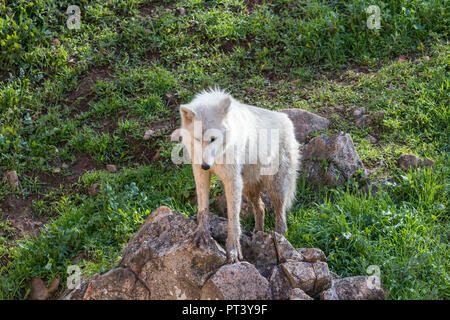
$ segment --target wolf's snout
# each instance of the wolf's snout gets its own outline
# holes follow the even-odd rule
[[[203,163],[201,166],[201,167],[203,170],[207,170],[210,169],[210,165]]]

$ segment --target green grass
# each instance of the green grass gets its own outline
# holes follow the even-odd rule
[[[171,164],[170,153],[174,145],[166,137],[179,124],[178,105],[189,100],[198,91],[209,85],[220,85],[245,102],[269,109],[303,108],[331,119],[329,134],[341,131],[350,133],[371,180],[390,178],[394,181],[388,190],[368,198],[354,181],[338,189],[314,188],[299,178],[297,200],[288,217],[288,238],[294,245],[320,247],[327,254],[331,270],[342,276],[366,274],[368,265],[378,265],[390,299],[448,299],[450,295],[448,238],[449,134],[449,76],[448,11],[445,1],[292,1],[288,0],[256,1],[220,0],[148,1],[49,1],[33,0],[2,3],[0,9],[0,173],[15,169],[20,176],[21,188],[13,192],[5,179],[0,179],[0,299],[22,299],[28,297],[30,277],[37,276],[50,282],[59,275],[64,285],[71,260],[83,252],[84,258],[77,262],[85,277],[118,264],[122,248],[150,212],[162,204],[189,215],[195,214],[197,208],[189,204],[196,191],[190,167]],[[21,201],[30,211],[29,218],[44,222],[39,236],[20,239],[20,231],[6,216],[9,210],[5,204],[11,198]],[[396,161],[403,152],[433,159],[437,163],[433,169],[403,173],[397,168]],[[360,128],[355,125],[351,110],[363,106],[371,113],[383,110],[386,117],[369,127]],[[74,3],[81,7],[81,30],[69,30],[66,26],[66,8]],[[368,30],[365,9],[374,3],[381,8],[381,30]],[[141,138],[149,127],[160,129],[148,142]],[[99,183],[100,191],[94,198],[88,194],[92,183]],[[115,164],[120,171],[112,175],[104,170],[106,164]],[[82,175],[78,167],[82,162],[91,172]],[[213,194],[221,192],[220,184],[214,179]],[[64,163],[69,165],[56,175],[51,172]],[[186,15],[181,17],[176,7],[185,7]],[[369,142],[368,134],[378,138],[376,145]],[[267,216],[267,228],[273,228],[272,218]],[[400,55],[409,57],[405,63],[398,60]],[[245,227],[252,228],[252,221],[246,221]]]

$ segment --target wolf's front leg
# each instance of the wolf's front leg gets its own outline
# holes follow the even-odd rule
[[[197,246],[199,246],[202,244],[207,245],[210,239],[209,212],[209,202],[210,180],[210,171],[201,169],[200,165],[192,164],[196,187],[197,199],[198,205],[198,209],[197,218],[198,226],[195,232],[194,237],[194,241]]]
[[[234,263],[243,259],[241,250],[240,241],[241,230],[240,227],[240,213],[242,197],[243,183],[240,173],[234,177],[224,181],[225,192],[227,204],[228,226],[228,233],[226,245],[228,263]]]

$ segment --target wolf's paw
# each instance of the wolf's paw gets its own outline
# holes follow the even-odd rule
[[[209,230],[208,230],[204,228],[199,228],[195,231],[194,236],[194,242],[195,246],[200,247],[207,247],[209,242],[211,238]]]
[[[240,261],[244,259],[243,258],[241,251],[238,249],[229,249],[231,250],[227,250],[227,262],[228,264],[232,264]]]

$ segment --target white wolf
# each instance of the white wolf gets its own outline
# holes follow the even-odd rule
[[[180,105],[182,123],[180,134],[191,159],[195,180],[198,205],[198,225],[194,239],[197,245],[209,241],[209,193],[211,172],[220,178],[224,184],[228,218],[228,234],[226,246],[228,262],[233,263],[242,259],[242,255],[239,241],[241,232],[239,218],[243,193],[251,201],[255,220],[255,231],[264,231],[264,205],[260,195],[263,190],[267,191],[275,209],[276,231],[281,234],[286,233],[286,212],[290,207],[295,195],[297,171],[299,159],[299,145],[295,138],[293,124],[286,114],[281,113],[243,104],[221,89],[216,88],[198,93],[190,103]]]

